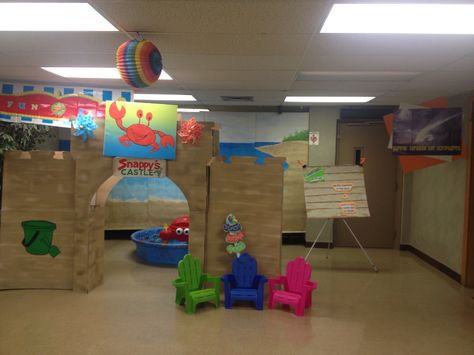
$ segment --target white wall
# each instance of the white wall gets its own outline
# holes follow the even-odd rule
[[[336,146],[337,124],[340,114],[340,107],[310,107],[310,117],[309,126],[310,132],[317,131],[320,133],[320,145],[309,146],[309,155],[308,166],[335,165],[336,157]],[[306,222],[306,241],[313,241],[316,237],[324,222],[324,219],[308,219]],[[333,242],[333,222],[331,219],[318,242]]]
[[[426,254],[460,274],[461,270],[463,247],[464,206],[466,179],[466,159],[459,160],[423,169],[406,175],[404,188],[405,198],[405,206],[403,233],[401,243],[410,245]],[[464,128],[468,127],[466,114],[469,110],[469,94],[449,99],[449,105],[453,107],[463,107],[465,113],[464,122]],[[466,142],[466,129],[464,129],[464,142]]]
[[[199,113],[181,113],[183,119],[189,119],[194,116],[198,121],[216,122],[220,127],[220,142],[244,143],[263,142],[281,142],[284,137],[291,133],[308,129],[309,113],[285,113],[247,112],[201,112]]]

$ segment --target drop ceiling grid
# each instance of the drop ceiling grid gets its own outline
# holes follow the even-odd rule
[[[109,19],[129,31],[149,31],[155,34],[145,35],[158,46],[163,55],[164,66],[175,80],[171,82],[161,81],[143,91],[148,92],[192,93],[203,104],[223,104],[220,95],[255,96],[255,105],[279,105],[287,94],[316,95],[376,95],[375,103],[393,104],[396,99],[405,99],[410,95],[417,98],[453,94],[472,89],[474,81],[474,36],[421,36],[316,34],[327,8],[328,1],[280,0],[170,0],[166,1],[96,0],[92,3]],[[40,66],[113,66],[115,49],[128,37],[122,33],[38,33],[0,32],[0,79],[88,84],[97,86],[126,87],[120,80],[69,80],[41,71]],[[394,80],[389,81],[371,80],[364,81],[332,80],[306,82],[294,80],[298,71],[387,71],[416,72],[420,74],[408,81]]]

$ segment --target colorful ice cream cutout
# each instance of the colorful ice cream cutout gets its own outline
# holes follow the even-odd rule
[[[160,232],[160,236],[161,240],[167,242],[171,240],[176,240],[186,242],[188,242],[189,238],[189,216],[185,215],[186,216],[181,216],[174,219],[169,226],[165,226],[165,228]]]
[[[229,254],[235,253],[240,258],[240,253],[244,251],[247,245],[242,241],[244,237],[244,233],[243,233],[241,225],[233,214],[229,214],[226,218],[226,221],[224,225],[224,231],[227,232],[225,241],[229,244],[226,249]]]
[[[44,255],[48,254],[54,257],[60,254],[60,249],[56,246],[52,244],[53,234],[57,224],[48,221],[36,220],[31,220],[29,221],[25,221],[21,223],[24,233],[24,239],[22,240],[22,244],[28,253],[34,255]]]

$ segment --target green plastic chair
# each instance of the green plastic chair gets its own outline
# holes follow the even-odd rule
[[[178,264],[178,271],[179,277],[173,281],[173,284],[176,288],[176,304],[181,305],[185,302],[185,307],[186,313],[190,314],[195,313],[197,304],[205,302],[212,302],[216,308],[220,305],[220,277],[213,277],[202,273],[202,269],[201,262],[196,258],[189,254],[187,254]],[[205,283],[212,283],[213,287],[209,288],[205,288]]]

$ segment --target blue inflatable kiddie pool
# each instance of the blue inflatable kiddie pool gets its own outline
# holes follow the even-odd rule
[[[130,237],[136,246],[137,255],[140,260],[148,264],[155,265],[172,265],[176,266],[181,259],[188,253],[188,243],[181,241],[171,240],[167,243],[163,243],[159,236],[160,232],[163,228],[161,227],[157,227],[138,231],[133,233]]]

